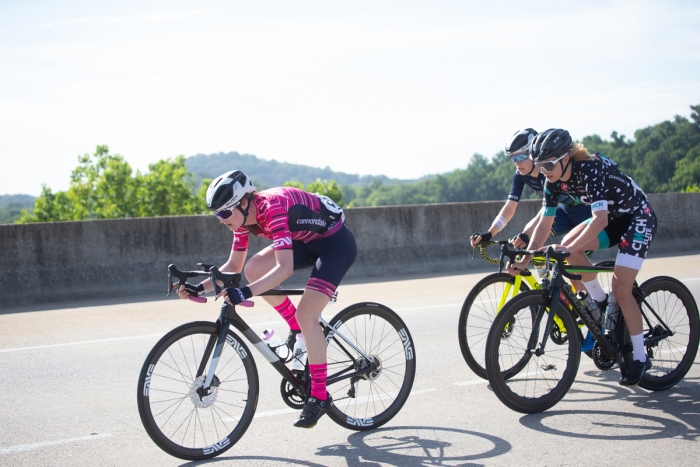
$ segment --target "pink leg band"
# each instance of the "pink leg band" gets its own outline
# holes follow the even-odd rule
[[[289,298],[288,296],[283,303],[279,305],[274,307],[287,323],[291,330],[300,331],[300,327],[295,316],[296,308]]]
[[[309,364],[309,368],[311,380],[311,390],[310,395],[320,400],[326,400],[327,398],[326,382],[327,378],[327,362],[322,364]]]

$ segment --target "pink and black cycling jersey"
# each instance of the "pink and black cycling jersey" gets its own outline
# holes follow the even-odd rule
[[[309,193],[293,187],[279,187],[258,192],[254,198],[254,202],[257,212],[256,219],[257,225],[244,227],[235,230],[232,250],[237,251],[244,251],[248,249],[250,231],[273,241],[274,250],[292,249],[292,241],[308,242],[331,236],[343,226],[343,217],[342,210],[327,197]]]

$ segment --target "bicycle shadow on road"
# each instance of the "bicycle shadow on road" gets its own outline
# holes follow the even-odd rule
[[[262,467],[271,465],[278,466],[288,466],[319,467],[326,467],[325,464],[316,463],[288,458],[269,456],[222,456],[202,461],[193,461],[180,464],[180,467],[190,467],[221,462],[226,462],[225,466],[237,463],[234,465],[258,466]]]
[[[454,428],[417,426],[400,426],[355,433],[348,437],[348,444],[338,444],[319,448],[317,455],[343,458],[348,466],[372,466],[389,465],[415,467],[428,465],[445,466],[471,466],[484,465],[473,461],[497,457],[510,451],[513,447],[506,441],[492,435]]]
[[[700,437],[700,377],[689,377],[668,390],[652,392],[639,387],[627,388],[612,384],[589,382],[576,382],[576,391],[570,391],[573,398],[566,397],[560,404],[583,402],[583,401],[602,402],[618,399],[626,401],[638,408],[656,412],[659,414],[635,413],[621,407],[616,411],[591,408],[583,410],[552,410],[537,414],[526,415],[520,418],[520,422],[523,426],[544,433],[577,438],[601,440],[625,440],[634,441],[646,439],[666,439],[673,438],[695,440]],[[581,385],[590,385],[596,388],[590,391],[581,389]]]

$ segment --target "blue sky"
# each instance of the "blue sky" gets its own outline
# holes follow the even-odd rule
[[[0,194],[39,194],[43,182],[54,190],[65,190],[79,154],[93,152],[97,144],[108,144],[112,153],[120,153],[135,169],[146,170],[149,163],[175,155],[237,151],[261,157],[349,172],[411,178],[465,167],[474,152],[491,156],[501,149],[507,136],[521,127],[567,127],[575,138],[595,133],[607,138],[614,130],[631,137],[638,128],[690,113],[689,105],[700,104],[700,3],[688,1],[424,1],[161,1],[116,2],[0,0]]]

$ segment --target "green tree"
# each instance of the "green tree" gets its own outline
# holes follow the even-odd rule
[[[288,187],[292,187],[297,188],[301,190],[304,190],[304,186],[302,182],[296,180],[292,180],[290,181],[286,181],[283,186]]]
[[[159,161],[149,165],[149,172],[143,175],[139,174],[138,178],[138,191],[139,213],[141,217],[145,217],[169,215],[188,215],[206,212],[206,201],[204,197],[195,196],[193,192],[194,180],[191,174],[186,169],[184,156],[180,155],[173,160],[169,159]]]
[[[133,176],[131,166],[119,155],[110,155],[107,145],[97,146],[94,155],[86,154],[78,157],[79,165],[72,171],[70,188],[65,192],[52,192],[46,185],[42,185],[42,193],[37,199],[32,213],[23,210],[19,223],[35,222],[153,216],[194,214],[206,211],[205,198],[193,195],[193,179],[186,169],[184,156],[160,161],[149,165],[149,172],[145,174],[138,172]]]
[[[315,181],[308,184],[305,189],[302,182],[296,180],[292,180],[284,182],[284,187],[294,187],[312,193],[317,193],[321,195],[327,196],[340,206],[344,206],[343,201],[343,191],[339,185],[335,180],[326,180],[316,179]]]
[[[316,179],[316,181],[309,183],[307,187],[307,191],[327,196],[333,200],[337,204],[342,207],[344,205],[343,200],[343,191],[335,180],[326,180]]]

